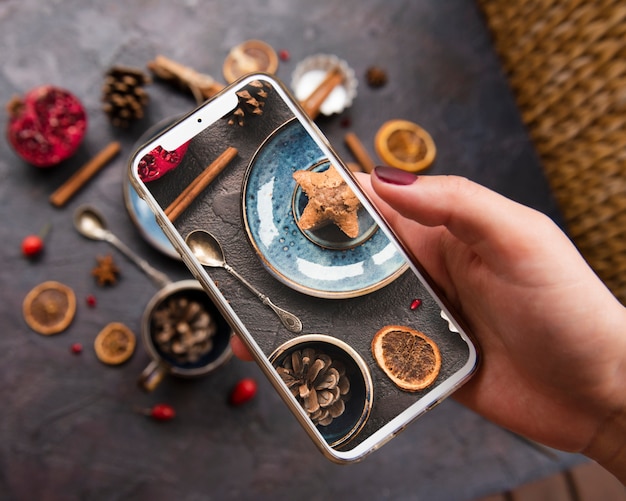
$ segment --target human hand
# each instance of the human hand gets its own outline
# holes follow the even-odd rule
[[[595,275],[569,240],[547,216],[516,203],[463,178],[448,176],[417,177],[406,172],[378,166],[372,176],[360,175],[359,180],[396,233],[437,284],[454,308],[461,314],[480,346],[482,364],[477,374],[454,395],[457,400],[501,426],[544,444],[564,450],[582,452],[599,461],[624,481],[626,477],[626,455],[622,447],[626,430],[626,394],[622,388],[626,373],[626,311]],[[252,359],[243,343],[236,336],[232,343],[235,354],[246,361]]]
[[[482,353],[482,365],[475,377],[455,394],[455,398],[494,422],[524,436],[559,449],[585,452],[624,480],[626,476],[626,452],[623,448],[626,423],[626,394],[623,383],[626,379],[626,311],[595,275],[569,240],[547,216],[516,203],[465,179],[451,176],[417,177],[409,173],[379,166],[371,176],[361,176],[359,180],[398,235],[439,286],[447,298],[463,317],[477,340]]]

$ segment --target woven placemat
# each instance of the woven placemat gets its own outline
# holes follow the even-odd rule
[[[478,0],[493,36],[495,48],[501,58],[523,118],[537,149],[547,177],[563,214],[570,236],[591,266],[622,303],[626,305],[626,2],[622,0]]]

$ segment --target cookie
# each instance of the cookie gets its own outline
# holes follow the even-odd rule
[[[309,231],[318,229],[328,224],[334,223],[344,234],[351,238],[357,238],[359,231],[358,210],[360,206],[360,202],[356,196],[332,164],[325,172],[317,172],[306,170],[300,170],[293,173],[293,177],[308,197],[308,202],[297,224],[301,230]]]

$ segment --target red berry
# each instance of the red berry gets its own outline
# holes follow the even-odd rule
[[[160,421],[169,421],[175,417],[176,413],[173,407],[167,404],[160,403],[162,404],[157,404],[152,407],[149,414],[153,419]]]
[[[414,310],[418,308],[422,303],[423,302],[419,299],[414,299],[411,304],[410,307],[411,310]]]
[[[284,49],[279,51],[279,58],[283,61],[288,61],[290,58],[290,54],[288,50]]]
[[[86,298],[86,302],[89,307],[95,307],[97,303],[96,297],[92,294],[89,294]]]
[[[81,343],[73,343],[70,349],[73,354],[78,354],[82,353],[83,349],[83,347]]]
[[[26,94],[23,99],[18,97],[12,99],[7,106],[9,117],[7,136],[16,153],[28,162],[38,167],[50,167],[70,157],[77,149],[85,136],[87,125],[87,118],[85,110],[78,98],[66,90],[48,85],[44,85],[33,89]]]
[[[43,251],[44,247],[44,241],[40,236],[36,235],[29,235],[23,239],[21,247],[23,255],[30,258],[34,257],[38,255]]]
[[[257,384],[255,380],[251,378],[244,378],[236,384],[231,392],[229,400],[231,404],[236,406],[241,405],[252,399],[256,395],[257,389]]]

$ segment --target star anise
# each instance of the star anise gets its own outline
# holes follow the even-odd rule
[[[345,409],[345,401],[349,398],[350,383],[343,365],[340,361],[334,360],[326,354],[311,348],[306,348],[302,350],[296,350],[277,367],[277,372],[306,412],[315,425],[327,426],[336,418],[342,415]]]
[[[119,275],[120,270],[114,262],[112,255],[106,255],[105,257],[96,257],[98,264],[95,268],[93,268],[91,273],[96,279],[99,285],[112,285],[116,283],[118,273]]]

